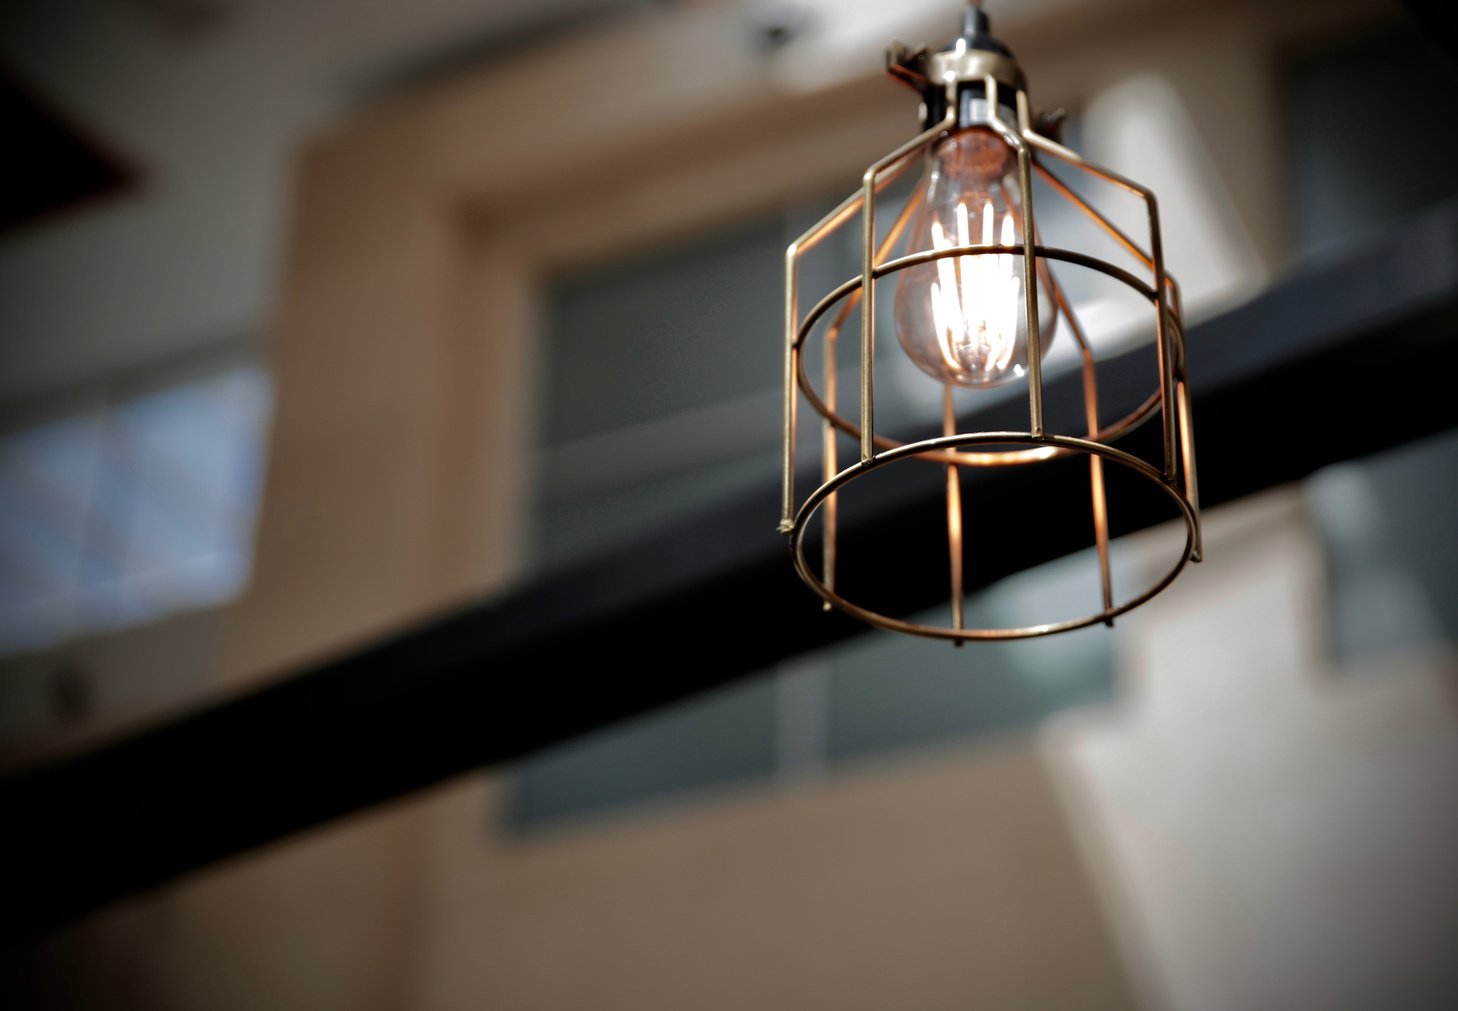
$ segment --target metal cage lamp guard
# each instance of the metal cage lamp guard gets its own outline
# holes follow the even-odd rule
[[[1179,286],[1165,269],[1155,195],[1130,179],[1088,162],[1053,138],[1048,116],[1035,125],[1023,73],[1005,46],[992,37],[980,6],[970,5],[960,35],[943,52],[912,51],[897,42],[887,53],[888,74],[922,94],[924,131],[865,170],[861,187],[786,249],[783,487],[781,522],[799,576],[831,607],[885,629],[957,642],[1032,638],[1113,621],[1170,586],[1188,561],[1200,561],[1201,539],[1191,411]],[[1080,618],[1012,628],[967,628],[965,618],[961,468],[1029,467],[1076,454],[1088,457],[1090,507],[1101,589],[1100,609]],[[884,467],[925,461],[945,468],[950,620],[946,626],[910,622],[862,606],[836,592],[838,497],[847,484]],[[1059,262],[1100,272],[1136,292],[1154,311],[1158,386],[1134,412],[1111,424],[1100,425],[1096,362],[1087,335],[1053,268]],[[1176,562],[1151,585],[1124,599],[1116,599],[1110,565],[1106,463],[1122,467],[1158,486],[1185,522],[1185,545]],[[914,362],[942,382],[942,435],[902,444],[875,429],[876,280],[899,274],[897,320],[901,338]],[[1032,185],[1035,175],[1146,269],[1148,280],[1087,253],[1041,245],[1036,227]],[[1081,353],[1084,432],[1066,435],[1045,428],[1041,360],[1060,312]],[[803,317],[799,311],[798,278],[801,256],[859,215],[861,230],[861,272],[826,294]],[[953,388],[987,386],[1026,379],[1028,395],[1027,431],[958,432],[953,405]],[[1049,162],[1068,166],[1135,195],[1148,208],[1149,244],[1145,249],[1050,170]],[[794,475],[799,401],[802,396],[820,418],[823,483],[797,504]],[[854,422],[839,413],[835,384],[839,332],[859,307],[859,418]],[[932,172],[877,242],[876,205],[882,191],[922,157],[941,160],[942,190]],[[1153,462],[1113,445],[1120,437],[1157,415],[1161,426],[1161,458]],[[818,391],[804,367],[807,343],[823,320],[823,381]],[[969,209],[950,178],[969,167],[984,178],[979,203]],[[859,440],[859,458],[842,469],[838,461],[837,432]],[[807,528],[820,514],[820,570],[807,558]],[[902,256],[890,258],[905,236]]]

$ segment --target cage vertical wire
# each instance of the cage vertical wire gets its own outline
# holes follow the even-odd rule
[[[1202,550],[1188,374],[1179,287],[1164,265],[1157,200],[1148,188],[1091,162],[1033,128],[1027,91],[989,73],[980,82],[988,113],[987,124],[1015,154],[1022,204],[1016,244],[968,244],[893,253],[918,205],[913,197],[877,242],[876,204],[883,191],[959,125],[961,81],[947,80],[945,117],[865,170],[861,187],[786,249],[783,485],[780,531],[788,535],[796,571],[825,603],[884,629],[959,642],[1036,637],[1112,621],[1165,589]],[[1014,256],[1021,260],[1024,319],[1030,343],[1027,372],[1028,422],[1027,431],[958,432],[950,383],[942,392],[942,435],[904,444],[875,429],[876,280],[947,257]],[[1082,618],[1008,628],[965,628],[961,468],[1029,467],[1072,454],[1088,457],[1090,517],[1099,572],[1100,607]],[[950,614],[947,626],[909,622],[859,605],[837,592],[839,493],[850,481],[903,461],[923,461],[945,467]],[[1153,309],[1158,388],[1130,413],[1107,426],[1099,423],[1097,362],[1084,328],[1053,267],[1060,262],[1099,272],[1137,293]],[[1118,601],[1110,565],[1106,463],[1122,467],[1159,487],[1185,525],[1185,544],[1175,563],[1148,587]],[[1084,432],[1076,435],[1050,432],[1045,424],[1036,280],[1040,279],[1067,322],[1081,357]],[[1084,252],[1042,245],[1037,231],[1032,181],[1035,175],[1059,198],[1091,222],[1149,273],[1148,279]],[[803,317],[799,310],[798,267],[804,255],[859,216],[861,229],[861,272],[825,294]],[[1049,169],[1048,161],[1061,164],[1125,191],[1144,203],[1150,233],[1146,249]],[[796,499],[796,447],[802,396],[822,425],[820,483],[802,502]],[[836,374],[841,331],[859,309],[859,418],[853,422],[839,412]],[[1158,461],[1151,462],[1113,445],[1116,440],[1157,415],[1161,428]],[[822,387],[817,390],[805,368],[805,346],[824,319]],[[809,564],[807,527],[818,513],[821,517],[820,573]],[[860,444],[858,460],[840,467],[836,434],[848,434]],[[1017,123],[1002,120],[1003,96],[1009,91]]]

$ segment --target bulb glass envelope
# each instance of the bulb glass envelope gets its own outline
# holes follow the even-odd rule
[[[920,76],[911,84],[937,100],[928,119],[947,111],[927,129],[865,170],[861,187],[786,250],[783,489],[780,531],[787,534],[799,576],[830,606],[889,630],[957,641],[1029,638],[1105,623],[1145,602],[1172,583],[1188,561],[1200,561],[1200,527],[1189,387],[1178,286],[1164,267],[1157,204],[1152,192],[1133,181],[1091,163],[1034,129],[1021,71],[1005,56],[952,52],[931,57],[937,85]],[[1022,277],[1020,312],[1030,345],[1026,368],[1028,425],[1021,431],[958,432],[951,385],[944,385],[942,435],[904,444],[877,430],[875,420],[876,281],[918,266],[954,257],[963,265],[986,256],[1014,257]],[[1068,455],[1088,458],[1088,508],[1071,508],[1066,522],[1092,524],[1099,570],[1100,605],[1082,617],[1007,628],[966,628],[963,582],[963,510],[959,468],[1033,468]],[[836,592],[838,499],[846,485],[883,467],[929,465],[945,467],[950,612],[946,626],[911,622],[864,607]],[[918,190],[878,241],[876,200],[885,188],[952,132],[970,127],[991,130],[1014,152],[1021,203],[1015,243],[953,245],[896,251],[917,206]],[[1116,422],[1100,424],[1096,360],[1074,307],[1057,281],[1056,267],[1066,264],[1094,270],[1127,287],[1148,305],[1156,341],[1158,384],[1140,406]],[[1106,466],[1125,468],[1159,488],[1185,523],[1185,545],[1173,565],[1149,585],[1116,595],[1110,568]],[[1076,432],[1055,432],[1045,426],[1038,292],[1049,291],[1082,355],[1083,428]],[[1080,251],[1041,245],[1037,231],[1032,182],[1036,176],[1143,266],[1145,277]],[[799,261],[811,248],[857,219],[861,228],[861,273],[839,285],[802,314],[798,289]],[[1142,246],[1050,170],[1049,164],[1065,165],[1132,194],[1148,209],[1149,245]],[[802,500],[796,497],[795,478],[799,404],[803,397],[821,426],[822,483]],[[840,332],[859,307],[859,418],[853,422],[839,411],[836,372]],[[1157,418],[1162,431],[1158,459],[1144,459],[1115,445],[1122,435]],[[818,387],[807,373],[805,351],[818,334],[825,368]],[[840,466],[837,432],[859,441],[859,456]],[[808,557],[814,539],[806,531],[818,513],[820,536],[818,570]],[[904,52],[899,46],[890,53],[891,73],[906,80]]]

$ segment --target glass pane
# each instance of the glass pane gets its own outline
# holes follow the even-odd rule
[[[1285,102],[1288,206],[1293,247],[1301,253],[1335,245],[1458,192],[1458,174],[1451,169],[1458,156],[1458,138],[1452,130],[1434,126],[1429,107],[1411,96],[1454,94],[1458,77],[1444,53],[1410,26],[1382,34],[1364,33],[1350,44],[1297,58],[1287,65],[1283,87]],[[1393,147],[1405,137],[1420,138],[1420,151],[1410,145],[1406,152]],[[1402,86],[1374,86],[1373,82],[1399,82]]]
[[[522,830],[587,814],[636,805],[740,782],[764,781],[775,771],[773,683],[764,678],[757,678],[558,747],[520,763],[512,780],[509,813],[512,826]]]
[[[1458,501],[1458,434],[1451,433],[1361,461],[1331,467],[1315,475],[1306,484],[1306,499],[1327,551],[1330,578],[1329,619],[1335,660],[1355,660],[1442,643],[1458,644],[1458,539],[1455,535],[1454,503]]]
[[[959,649],[950,643],[890,633],[874,632],[832,651],[829,726],[830,759],[834,760],[965,739],[983,733],[1031,726],[1060,709],[1109,702],[1114,698],[1112,635],[1101,626],[1041,639],[971,644]],[[1076,611],[1087,597],[1087,574],[1093,559],[1082,553],[1020,574],[1001,583],[996,594],[982,593],[968,600],[967,624],[990,627],[1021,621],[1029,603],[1060,609],[1067,600]],[[939,612],[917,616],[926,623],[944,624],[947,616]]]
[[[56,419],[0,435],[0,652],[43,648],[73,636],[155,620],[179,609],[205,606],[231,599],[245,584],[250,566],[253,524],[259,500],[271,391],[265,372],[248,361],[214,368],[125,396],[97,395],[94,400]]]

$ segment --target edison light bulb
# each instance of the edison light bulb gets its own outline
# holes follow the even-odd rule
[[[895,298],[895,316],[900,342],[912,360],[933,378],[965,387],[982,388],[1004,384],[1025,375],[1029,355],[1022,256],[1004,253],[942,258],[901,271]],[[961,130],[941,142],[930,156],[923,181],[924,199],[907,238],[907,251],[982,245],[1022,246],[1020,197],[1016,177],[1017,159],[1012,149],[987,128]],[[1045,354],[1056,324],[1056,306],[1038,283],[1039,350]]]

